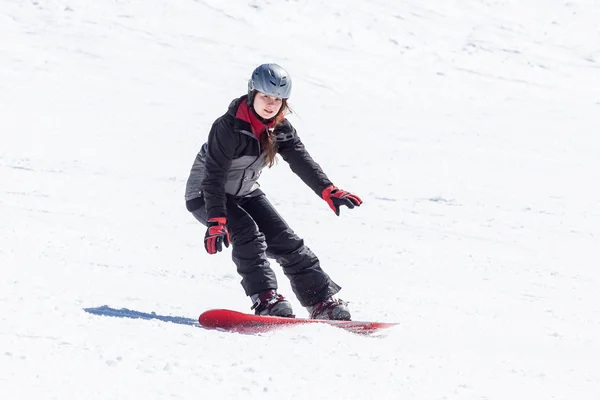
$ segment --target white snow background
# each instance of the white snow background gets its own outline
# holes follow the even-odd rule
[[[596,0],[461,0],[297,1],[139,0],[2,0],[0,12],[0,399],[581,399],[600,399],[600,3]],[[363,197],[363,207],[336,215],[281,162],[261,177],[262,187],[284,217],[321,260],[323,268],[343,287],[340,297],[350,302],[354,320],[398,321],[399,325],[380,337],[363,337],[328,326],[302,326],[257,336],[205,330],[192,325],[203,310],[225,307],[251,313],[228,250],[211,257],[203,249],[204,228],[185,210],[183,195],[189,169],[215,118],[224,113],[231,99],[244,94],[251,69],[264,62],[277,62],[289,70],[294,82],[291,119],[308,149],[336,185]],[[306,316],[276,263],[281,292],[292,299],[298,316]]]

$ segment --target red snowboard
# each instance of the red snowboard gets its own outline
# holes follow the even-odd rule
[[[202,313],[199,318],[199,322],[202,327],[227,331],[242,333],[261,333],[280,328],[300,324],[319,323],[331,325],[352,332],[362,334],[370,334],[384,328],[389,328],[398,324],[394,323],[351,321],[317,320],[312,319],[292,318],[265,316],[258,316],[225,309],[213,309]]]

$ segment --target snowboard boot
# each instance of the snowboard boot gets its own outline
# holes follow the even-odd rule
[[[292,307],[290,302],[281,295],[276,292],[276,290],[267,290],[267,291],[250,296],[254,304],[251,309],[255,310],[255,315],[285,317],[294,318]]]
[[[307,307],[311,319],[332,320],[351,320],[351,315],[347,305],[349,304],[342,300],[330,297],[311,306]]]

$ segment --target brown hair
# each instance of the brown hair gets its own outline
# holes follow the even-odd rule
[[[286,115],[292,112],[289,106],[288,107],[287,99],[282,99],[282,104],[280,109],[278,113],[274,118],[274,124],[271,128],[267,130],[266,134],[261,136],[261,146],[266,152],[266,156],[267,164],[269,168],[273,166],[276,162],[277,148],[276,140],[274,132],[278,125],[282,123]]]

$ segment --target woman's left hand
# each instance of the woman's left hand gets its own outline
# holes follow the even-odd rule
[[[333,211],[339,216],[340,214],[340,206],[344,205],[351,209],[359,206],[362,204],[362,200],[357,196],[331,185],[322,191],[322,197],[328,204]]]

